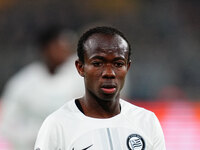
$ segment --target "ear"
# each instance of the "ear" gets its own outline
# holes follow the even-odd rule
[[[131,60],[130,59],[127,65],[127,72],[129,69],[131,64]]]
[[[84,65],[80,60],[76,60],[75,63],[78,73],[83,77],[84,77]]]

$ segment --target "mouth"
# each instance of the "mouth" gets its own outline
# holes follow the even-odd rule
[[[104,84],[101,86],[101,91],[102,89],[103,93],[108,94],[112,94],[116,92],[116,85],[114,84]]]

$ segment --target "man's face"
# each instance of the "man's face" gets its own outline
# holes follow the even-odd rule
[[[107,100],[112,100],[119,96],[119,94],[123,86],[125,79],[125,77],[129,68],[130,64],[130,62],[128,62],[128,45],[126,41],[121,37],[117,35],[94,34],[84,43],[85,52],[82,76],[84,76],[85,83],[86,89],[86,93],[87,93],[96,97],[99,99],[109,101]]]
[[[68,42],[66,37],[62,36],[59,37],[50,42],[45,48],[46,48],[43,55],[44,55],[46,62],[46,63],[52,67],[57,67],[66,61],[67,57],[69,56],[70,50],[70,44]]]

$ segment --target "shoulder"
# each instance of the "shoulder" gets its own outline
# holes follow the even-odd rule
[[[41,72],[41,70],[45,70],[42,68],[44,68],[43,64],[39,62],[34,62],[30,64],[29,64],[21,69],[14,75],[11,77],[8,83],[11,84],[18,84],[22,82],[22,80],[27,80],[29,79],[37,74],[37,72]]]
[[[55,122],[58,123],[60,123],[70,119],[71,117],[72,119],[74,115],[77,115],[75,114],[80,112],[77,112],[75,104],[75,100],[73,99],[69,101],[68,101],[61,107],[57,110],[55,111],[46,118],[44,122],[46,122],[55,124]]]
[[[37,70],[42,70],[42,64],[38,62],[34,62],[30,64],[29,64],[21,69],[9,79],[4,88],[3,92],[2,97],[10,97],[10,95],[15,95],[19,93],[25,89],[26,89],[27,85],[29,85],[29,83],[37,77],[37,72],[42,72]],[[24,82],[25,81],[27,82]]]
[[[131,118],[135,117],[134,118],[135,122],[137,120],[139,122],[150,122],[148,121],[152,122],[152,121],[154,122],[157,118],[155,114],[153,114],[155,113],[151,111],[141,107],[135,105],[131,103],[124,100],[121,100],[122,109],[124,109],[123,112],[126,115]]]
[[[162,130],[158,119],[155,114],[151,111],[144,108],[140,107],[128,102],[124,101],[122,101],[123,106],[124,105],[122,109],[124,108],[123,116],[133,125],[142,133],[143,133],[149,137],[153,136],[162,135]]]
[[[151,115],[154,114],[153,112],[142,107],[134,105],[133,103],[126,101],[122,99],[120,99],[120,104],[121,102],[122,107],[126,109],[126,111],[128,111],[136,113],[142,113]]]
[[[68,70],[72,71],[75,71],[76,69],[75,64],[75,60],[76,62],[77,56],[76,55],[72,55],[59,67],[59,71],[63,72],[66,71],[70,71]]]

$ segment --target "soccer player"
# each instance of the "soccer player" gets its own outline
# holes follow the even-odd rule
[[[85,93],[83,97],[78,98],[66,103],[66,104],[47,118],[44,122],[39,132],[35,146],[35,150],[105,150],[165,150],[165,143],[163,133],[157,117],[152,112],[136,106],[129,103],[120,98],[120,92],[123,87],[126,75],[130,67],[131,62],[130,58],[131,50],[131,46],[123,33],[116,29],[111,27],[105,27],[104,26],[90,29],[83,34],[79,40],[77,50],[79,59],[75,63],[79,74],[84,78],[85,88]]]

